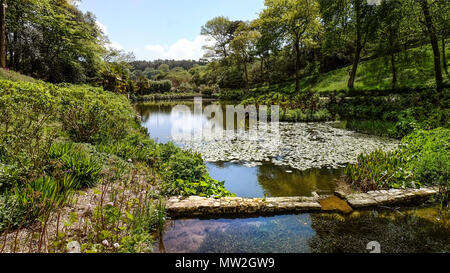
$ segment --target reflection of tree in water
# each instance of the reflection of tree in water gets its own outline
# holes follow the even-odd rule
[[[137,111],[142,118],[142,121],[145,122],[148,120],[151,114],[165,114],[170,115],[172,110],[173,106],[176,106],[169,103],[154,103],[150,104],[138,104],[134,105],[135,110]]]
[[[263,188],[266,193],[270,196],[278,197],[289,196],[311,196],[312,191],[317,191],[327,193],[333,193],[335,186],[334,180],[342,174],[342,170],[315,169],[301,172],[299,171],[294,171],[291,173],[287,173],[285,168],[271,164],[265,164],[260,166],[258,172],[258,179],[259,183]]]
[[[364,212],[358,217],[344,217],[339,215],[325,214],[319,214],[311,215],[312,223],[312,228],[316,231],[316,235],[308,242],[313,252],[322,253],[369,253],[366,249],[368,243],[375,240],[381,244],[381,251],[384,253],[421,253],[450,252],[450,229],[448,223],[449,218],[441,220],[439,224],[428,219],[407,213],[402,215],[400,212],[383,212],[379,214],[370,212]]]

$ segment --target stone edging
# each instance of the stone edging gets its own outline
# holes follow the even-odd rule
[[[262,198],[251,198],[229,197],[218,199],[194,196],[188,197],[173,197],[167,200],[166,207],[168,214],[172,217],[232,216],[240,216],[260,214],[260,215],[271,214],[281,214],[297,212],[310,212],[331,211],[323,209],[320,203],[321,199],[316,193],[313,197],[288,197]],[[346,201],[354,209],[381,206],[386,206],[402,204],[409,204],[425,200],[435,195],[439,192],[439,188],[422,188],[420,189],[392,190],[376,191],[365,193],[347,194],[338,191],[335,194]]]
[[[166,206],[169,215],[173,217],[185,217],[192,216],[196,217],[200,216],[223,215],[240,215],[263,214],[297,212],[316,211],[320,211],[321,207],[317,197],[293,197],[271,198],[249,198],[229,197],[218,199],[193,196],[187,198],[179,197],[173,197],[168,200]]]
[[[375,191],[371,191],[366,193],[346,194],[342,192],[336,191],[335,195],[345,200],[349,203],[351,207],[356,208],[360,208],[380,206],[385,206],[403,204],[410,204],[418,202],[423,201],[434,196],[440,192],[438,187],[433,188],[409,189],[396,189]]]

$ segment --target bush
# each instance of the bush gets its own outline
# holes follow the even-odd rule
[[[53,140],[56,131],[48,129],[53,122],[58,110],[60,100],[58,99],[59,91],[52,85],[39,82],[37,83],[13,82],[0,80],[0,144],[2,152],[9,161],[15,161],[17,167],[39,171],[46,163],[46,154]]]
[[[170,92],[172,88],[172,84],[171,81],[167,80],[162,80],[164,81],[150,81],[150,84],[147,94],[150,93],[163,93]]]
[[[0,196],[0,232],[1,232],[7,229],[13,229],[24,223],[27,213],[27,209],[19,203],[16,197],[12,194],[5,194]]]
[[[203,160],[199,154],[192,155],[190,152],[184,151],[172,144],[164,145],[161,154],[161,161],[160,170],[164,177],[164,181],[162,187],[163,194],[168,195],[178,195],[187,196],[196,195],[208,197],[218,197],[231,196],[231,193],[225,189],[224,184],[209,177],[206,167],[204,164]]]
[[[211,96],[214,94],[215,94],[220,92],[220,89],[218,85],[200,85],[199,88],[199,90],[202,95]]]
[[[195,90],[193,86],[190,84],[185,82],[181,84],[177,89],[178,92],[187,93],[193,93]]]
[[[355,187],[364,191],[380,189],[381,188],[397,188],[416,187],[424,185],[429,186],[439,186],[443,189],[448,192],[449,188],[450,162],[450,129],[439,128],[434,130],[417,130],[403,139],[402,144],[398,150],[391,152],[376,151],[366,155],[363,154],[358,157],[356,164],[349,165],[345,171],[347,181]]]
[[[67,94],[63,99],[61,114],[61,120],[64,128],[72,139],[77,142],[97,143],[102,142],[115,141],[124,137],[132,129],[134,121],[135,115],[126,97],[118,95],[95,88],[84,86],[71,86],[65,90]]]

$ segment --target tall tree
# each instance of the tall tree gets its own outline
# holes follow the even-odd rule
[[[214,41],[214,45],[210,46],[204,46],[208,51],[206,57],[212,57],[227,58],[229,55],[229,46],[234,37],[234,32],[238,27],[241,21],[230,21],[228,18],[221,16],[213,18],[209,21],[202,27],[201,31],[201,35],[205,35]]]
[[[293,47],[295,54],[295,69],[296,89],[297,93],[300,89],[300,75],[301,51],[301,47],[306,47],[315,45],[315,41],[313,38],[322,31],[322,26],[320,22],[319,3],[315,0],[266,0],[265,3],[266,8],[260,16],[260,19],[274,25],[277,25],[284,35],[287,42]]]
[[[442,59],[443,67],[449,81],[450,81],[450,75],[448,70],[448,66],[446,54],[446,41],[450,36],[450,1],[437,1],[437,2],[434,8],[434,11],[436,15],[436,19],[435,22],[437,26],[437,32],[440,37],[441,41]]]
[[[1,0],[0,5],[0,67],[2,68],[6,68],[6,54],[7,56],[6,47],[6,18],[7,0]]]
[[[259,32],[250,28],[250,23],[242,23],[236,31],[235,37],[230,44],[236,55],[238,60],[243,66],[245,82],[245,87],[247,90],[249,85],[248,64],[254,55],[256,51],[256,47],[258,40],[262,36]]]
[[[436,85],[439,90],[443,84],[443,79],[441,66],[439,44],[436,28],[434,23],[430,5],[432,3],[435,1],[427,0],[416,0],[419,4],[421,8],[422,12],[422,16],[419,21],[425,26],[425,31],[430,41],[432,47],[434,59],[434,65]]]
[[[368,4],[366,0],[352,0],[348,3],[351,5],[352,22],[354,23],[349,25],[353,28],[354,40],[354,51],[353,62],[348,83],[348,88],[353,90],[359,63],[360,63],[362,51],[363,51],[366,45],[368,40],[376,29],[376,3]]]
[[[398,79],[398,71],[396,63],[396,56],[399,51],[401,51],[401,29],[402,21],[404,18],[402,2],[401,0],[386,0],[381,2],[381,5],[379,9],[379,16],[380,26],[378,32],[378,47],[379,51],[378,55],[382,56],[387,53],[390,55],[391,68],[392,74],[392,88],[396,88]]]

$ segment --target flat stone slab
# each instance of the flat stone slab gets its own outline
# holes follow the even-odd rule
[[[308,212],[338,212],[347,213],[354,209],[381,206],[387,206],[405,204],[413,204],[417,202],[423,201],[439,193],[439,188],[423,188],[419,189],[409,189],[399,190],[395,189],[353,194],[346,194],[339,191],[335,194],[344,200],[339,200],[340,207],[344,208],[336,209],[336,199],[334,205],[330,206],[326,201],[332,197],[320,200],[320,196],[308,197],[287,197],[261,198],[251,198],[227,197],[218,199],[195,196],[187,197],[173,197],[167,200],[166,207],[168,214],[172,217],[196,217],[219,216],[236,216],[257,215],[278,214]],[[351,208],[344,202],[347,201]]]
[[[386,206],[402,204],[412,204],[418,202],[423,201],[434,196],[439,193],[439,188],[434,188],[406,189],[394,189],[388,190],[372,191],[365,193],[361,193],[345,195],[344,193],[340,192],[336,192],[336,196],[337,195],[344,199],[354,208],[359,208],[381,206]]]
[[[182,217],[219,216],[232,215],[234,216],[260,214],[279,214],[297,212],[306,212],[321,211],[321,206],[317,197],[299,197],[261,198],[251,198],[229,197],[218,199],[192,196],[190,197],[173,197],[168,200],[166,204],[166,208],[169,215],[173,217]]]

